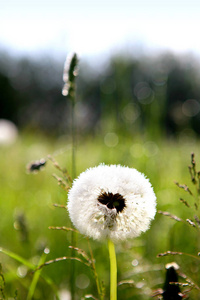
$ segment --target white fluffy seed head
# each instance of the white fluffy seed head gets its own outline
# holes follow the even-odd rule
[[[102,164],[96,167],[91,168],[80,174],[78,178],[74,180],[73,185],[68,194],[68,209],[71,220],[76,228],[83,234],[98,240],[109,239],[116,241],[136,237],[148,229],[151,221],[154,217],[156,212],[156,197],[149,181],[143,174],[132,168],[125,167],[118,165],[106,165]]]

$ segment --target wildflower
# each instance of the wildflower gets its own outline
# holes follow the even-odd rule
[[[68,208],[70,217],[74,225],[81,233],[98,240],[106,239],[110,239],[114,241],[136,237],[148,229],[151,221],[154,218],[156,210],[156,197],[149,181],[143,174],[132,168],[125,167],[118,165],[109,165],[100,164],[99,166],[88,169],[79,176],[74,182],[68,196]]]

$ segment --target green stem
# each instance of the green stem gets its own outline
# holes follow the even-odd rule
[[[110,261],[110,300],[117,300],[117,264],[116,259],[115,248],[114,243],[110,240],[108,240],[108,245]]]
[[[91,263],[92,261],[91,265],[95,279],[97,288],[98,295],[100,298],[100,300],[103,300],[104,298],[101,287],[99,281],[98,275],[96,270],[94,257],[90,243],[89,238],[87,238],[88,242],[89,249],[91,257]]]
[[[72,180],[74,180],[76,176],[76,133],[75,114],[76,92],[75,78],[77,74],[77,70],[76,69],[78,61],[76,53],[74,53],[72,57],[71,57],[66,61],[64,69],[63,77],[64,83],[65,83],[63,88],[62,93],[64,96],[68,96],[71,102],[71,128],[72,148]],[[71,300],[75,300],[75,261],[73,258],[71,261],[70,283],[71,295]],[[74,258],[75,256],[75,251],[74,249],[76,246],[77,241],[76,232],[72,231],[71,238],[71,246],[73,246],[71,252],[71,257]]]
[[[76,133],[75,114],[75,94],[74,94],[71,100],[72,105],[71,110],[71,127],[72,147],[72,180],[74,180],[76,176]],[[75,298],[75,276],[76,271],[75,269],[76,265],[74,260],[71,260],[70,284],[71,290],[71,300],[74,300]],[[71,234],[71,245],[74,247],[76,247],[77,241],[77,236],[76,232],[72,231]],[[71,253],[71,257],[75,257],[75,252],[74,248],[72,248]]]
[[[75,99],[72,99],[71,117],[71,121],[72,123],[71,128],[72,126],[71,130],[72,140],[72,180],[74,180],[76,176],[76,132],[75,115]]]
[[[39,271],[35,272],[31,283],[29,289],[27,297],[27,300],[31,300],[33,297],[36,287],[38,281],[40,276],[40,274],[42,270],[41,268]],[[38,266],[44,263],[46,259],[46,255],[47,254],[43,253],[38,264]]]
[[[70,264],[71,266],[70,265],[71,270],[70,275],[70,284],[71,296],[71,300],[74,300],[75,298],[75,276],[76,270],[75,266],[76,267],[75,261],[76,260],[72,259]],[[72,231],[71,236],[71,243],[73,246],[74,247],[76,247],[76,232]],[[71,257],[74,258],[75,256],[75,252],[74,248],[72,248],[71,251]]]

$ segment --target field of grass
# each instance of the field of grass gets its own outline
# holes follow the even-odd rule
[[[56,139],[33,135],[21,134],[14,146],[0,146],[0,211],[1,215],[0,224],[0,261],[2,268],[0,272],[0,299],[68,299],[67,294],[70,289],[70,260],[61,261],[45,266],[34,274],[31,270],[31,266],[36,266],[42,262],[65,256],[70,256],[71,233],[60,230],[51,230],[48,226],[61,226],[72,227],[66,210],[52,204],[66,205],[67,199],[67,194],[58,184],[52,173],[62,176],[49,159],[44,170],[34,174],[27,174],[26,167],[29,162],[52,155],[62,168],[66,167],[71,174],[71,144],[67,137]],[[194,221],[194,214],[200,217],[198,209],[194,205],[198,200],[176,185],[174,181],[187,185],[195,192],[195,187],[192,183],[188,168],[191,163],[191,152],[194,152],[198,171],[200,167],[200,141],[192,137],[182,136],[176,140],[171,139],[154,141],[136,136],[118,134],[116,143],[110,143],[103,133],[98,137],[90,137],[80,138],[77,147],[77,176],[81,172],[100,163],[125,165],[137,169],[149,178],[157,197],[157,210],[167,211],[185,220],[188,218]],[[165,279],[165,263],[176,261],[180,266],[181,271],[187,275],[191,280],[200,286],[199,266],[198,259],[184,255],[157,257],[157,254],[168,250],[185,252],[197,256],[199,249],[199,226],[194,227],[187,222],[179,222],[157,213],[155,219],[147,232],[139,237],[116,245],[116,249],[118,265],[118,279],[121,283],[118,287],[118,299],[149,299],[152,291],[163,287]],[[94,277],[90,268],[77,260],[75,264],[76,277],[75,282],[77,299],[84,299],[85,295],[91,294],[98,298]],[[109,299],[109,261],[107,245],[98,241],[89,240],[94,255],[98,276],[105,286],[106,295],[104,299]],[[87,237],[78,234],[77,246],[90,255]],[[190,293],[191,299],[197,299],[200,294],[198,290],[194,288]],[[180,202],[181,197],[189,203],[190,208]],[[6,254],[5,249],[12,252]],[[37,281],[36,274],[40,275]]]

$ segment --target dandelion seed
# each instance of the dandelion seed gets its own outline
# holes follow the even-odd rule
[[[74,225],[81,233],[93,238],[101,240],[106,239],[110,239],[114,241],[136,237],[148,229],[151,221],[154,217],[156,212],[156,197],[149,181],[143,174],[134,169],[117,165],[106,165],[102,164],[96,167],[88,169],[84,172],[75,180],[71,189],[68,195],[68,208],[70,217]]]

